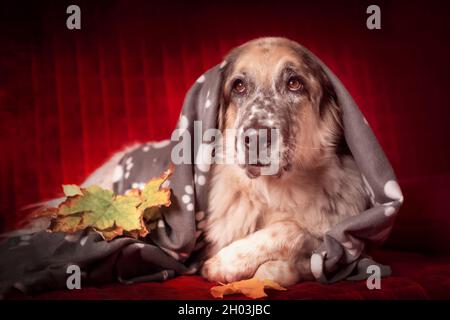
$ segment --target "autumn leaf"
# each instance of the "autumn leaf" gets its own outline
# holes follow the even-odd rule
[[[63,191],[66,196],[67,197],[71,197],[77,195],[82,195],[82,192],[80,187],[76,185],[72,184],[68,185],[63,185]]]
[[[152,224],[154,223],[161,218],[161,214],[160,209],[156,207],[151,207],[153,208],[148,208],[144,210],[144,219],[148,224]]]
[[[101,232],[99,232],[103,237],[103,238],[107,240],[111,240],[118,236],[122,235],[124,233],[124,229],[115,225],[113,227],[101,230]],[[137,235],[136,238],[138,237]]]
[[[62,232],[73,233],[81,229],[79,227],[82,218],[81,215],[73,215],[71,216],[61,217],[52,221],[51,226],[50,224],[50,229],[55,232]]]
[[[256,278],[250,278],[252,279],[243,280],[239,281],[212,287],[210,290],[211,293],[214,298],[222,298],[226,295],[237,294],[241,293],[250,298],[255,299],[266,297],[268,296],[263,289],[272,289],[280,291],[288,290],[282,287],[277,283],[271,280],[267,279],[263,280]]]
[[[31,214],[26,217],[26,219],[27,221],[39,218],[47,217],[56,218],[58,214],[58,208],[50,207],[45,207],[47,208],[42,208],[32,212]]]
[[[145,237],[149,232],[144,222],[148,220],[152,224],[161,217],[158,209],[162,206],[170,206],[170,188],[161,188],[161,184],[172,174],[173,168],[169,167],[160,177],[152,179],[145,185],[143,190],[133,189],[124,195],[117,195],[111,190],[104,189],[98,186],[94,185],[84,189],[76,185],[64,185],[63,189],[67,199],[56,208],[49,208],[38,215],[52,216],[52,222],[49,231],[72,233],[90,227],[102,235],[105,239],[109,240],[124,234],[134,237]]]
[[[69,198],[59,206],[59,216],[68,216],[79,213],[83,214],[81,219],[77,227],[79,229],[83,229],[87,227],[92,227],[99,231],[111,228],[115,225],[119,226],[125,230],[136,230],[141,229],[143,224],[142,219],[142,212],[136,207],[141,203],[141,199],[136,196],[115,196],[111,190],[106,190],[94,185],[86,189],[82,189],[82,195],[77,195]]]
[[[161,212],[159,209],[162,205],[167,207],[171,205],[170,197],[171,193],[170,188],[161,188],[162,184],[170,177],[173,171],[173,166],[170,166],[160,177],[152,179],[145,185],[142,191],[141,195],[144,199],[141,205],[140,204],[140,209],[144,211],[144,220],[151,226],[155,225],[155,221],[161,218]]]
[[[171,193],[169,188],[161,188],[161,185],[169,178],[173,170],[172,166],[163,173],[160,177],[151,179],[144,187],[141,194],[143,201],[140,205],[139,208],[143,210],[150,208],[162,206],[168,207],[171,203],[170,198]]]
[[[78,213],[83,213],[83,217],[82,222],[85,226],[80,227],[91,226],[101,230],[111,227],[115,222],[119,225],[123,225],[125,229],[134,230],[140,227],[138,222],[140,214],[136,206],[142,201],[138,197],[132,196],[115,196],[111,190],[106,190],[95,185],[83,190],[83,194],[68,198],[67,200],[60,205],[58,214],[61,216],[66,216]]]

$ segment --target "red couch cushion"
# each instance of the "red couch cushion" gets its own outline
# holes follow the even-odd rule
[[[290,300],[303,299],[450,299],[450,257],[429,257],[413,253],[403,253],[391,251],[377,252],[374,256],[378,261],[391,265],[394,273],[391,277],[381,279],[381,290],[368,290],[365,281],[344,281],[330,285],[326,285],[310,281],[301,283],[289,288],[286,292],[269,291],[269,299],[286,299]],[[181,276],[162,283],[143,283],[125,286],[117,284],[113,284],[100,287],[92,287],[70,291],[58,291],[42,294],[34,298],[39,299],[148,299],[213,299],[208,290],[214,285],[198,276]],[[243,299],[242,295],[229,296],[230,299]],[[21,296],[16,298],[30,298]]]
[[[447,198],[450,193],[450,173],[446,174],[400,180],[400,185],[405,198],[405,201],[398,214],[397,219],[392,232],[384,248],[400,251],[412,251],[450,255],[450,246],[444,244],[450,243],[450,203]]]

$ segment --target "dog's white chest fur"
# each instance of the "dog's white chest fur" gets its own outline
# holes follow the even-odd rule
[[[209,197],[209,214],[206,233],[207,240],[210,244],[209,256],[213,255],[226,246],[235,241],[241,239],[258,230],[278,222],[293,222],[320,240],[325,232],[345,218],[357,214],[363,210],[366,205],[366,199],[360,195],[364,193],[361,177],[352,158],[344,157],[319,170],[304,172],[298,170],[283,175],[280,179],[264,176],[254,179],[249,179],[244,172],[235,166],[225,165],[218,165],[213,168],[211,186]],[[282,231],[279,236],[283,236]]]

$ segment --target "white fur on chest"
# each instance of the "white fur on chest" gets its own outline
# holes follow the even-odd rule
[[[206,233],[207,240],[211,245],[209,254],[213,254],[227,245],[275,222],[282,221],[289,221],[294,222],[317,238],[321,238],[325,232],[345,218],[357,214],[363,210],[366,205],[366,198],[361,177],[352,158],[348,158],[334,162],[326,168],[313,172],[306,172],[296,171],[283,175],[280,179],[264,176],[254,179],[249,179],[241,169],[231,165],[218,165],[213,168],[211,186],[209,194],[209,214]]]

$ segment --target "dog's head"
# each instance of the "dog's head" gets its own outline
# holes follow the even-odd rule
[[[313,168],[335,156],[336,148],[341,140],[343,130],[340,110],[338,106],[335,92],[328,78],[320,66],[299,44],[283,38],[261,38],[247,43],[233,50],[226,58],[227,64],[224,71],[221,108],[219,114],[219,127],[226,135],[233,131],[234,146],[237,155],[244,155],[245,161],[239,163],[250,178],[259,177],[263,169],[275,161],[274,154],[278,156],[277,169],[272,173],[275,177],[294,168]],[[259,156],[264,149],[269,156],[264,158],[265,162],[248,156],[255,151]]]

